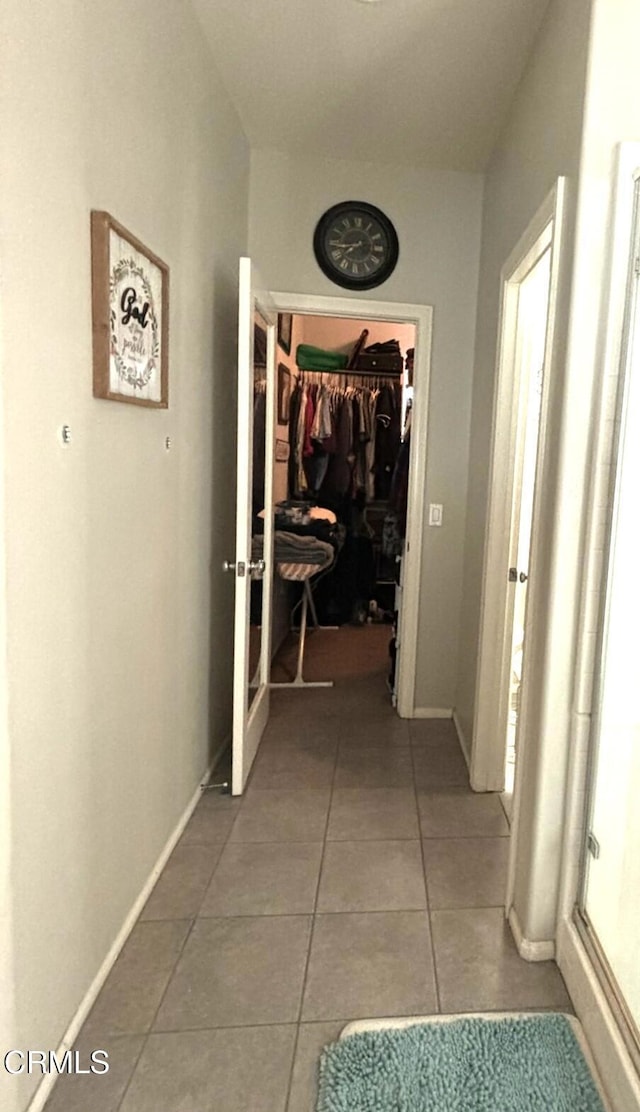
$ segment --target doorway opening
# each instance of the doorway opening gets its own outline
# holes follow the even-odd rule
[[[397,628],[393,703],[384,681],[392,669],[385,664],[381,677],[388,710],[408,719],[414,715],[426,455],[432,309],[427,306],[273,293],[265,289],[250,258],[240,260],[239,303],[237,517],[235,559],[224,562],[224,570],[235,575],[233,738],[232,743],[232,793],[242,794],[270,715],[271,691],[277,682],[272,676],[272,638],[276,647],[290,624],[299,614],[298,666],[286,682],[304,688],[304,652],[306,619],[318,625],[316,602],[308,581],[337,563],[344,540],[333,548],[309,526],[313,518],[322,528],[340,523],[329,521],[319,494],[330,464],[313,457],[311,472],[304,471],[304,480],[314,496],[301,499],[281,496],[301,493],[290,479],[292,395],[301,385],[299,372],[315,375],[316,402],[326,381],[327,365],[309,369],[292,334],[295,315],[339,318],[339,322],[384,322],[386,335],[395,341],[395,378],[389,383],[390,369],[375,359],[391,354],[386,339],[374,342],[383,346],[366,353],[365,327],[359,328],[360,358],[374,359],[374,365],[343,368],[366,382],[351,383],[349,388],[385,394],[385,405],[370,405],[363,418],[353,397],[348,413],[351,430],[374,423],[382,427],[381,442],[389,439],[394,428],[403,447],[402,424],[411,403],[411,441],[405,486],[406,526],[401,546],[399,583],[394,584]],[[362,473],[383,505],[390,492],[396,460],[387,458],[383,464],[367,454],[372,438],[364,436],[364,455],[347,451],[341,462],[349,469],[347,488]],[[376,583],[373,592],[358,590],[361,609],[352,601],[345,618],[365,617],[358,631],[383,629],[386,646],[391,628],[383,622],[389,611],[390,594],[377,598],[377,588],[390,587],[391,583]],[[413,326],[414,354],[413,398],[409,390],[410,352],[402,349],[392,330],[404,324]],[[304,442],[321,438],[313,426],[316,415],[305,406],[303,412]],[[297,577],[299,598],[281,605],[273,587],[289,588]],[[371,543],[376,530],[366,523],[373,560],[384,557],[382,538],[377,548]],[[305,574],[284,575],[282,565],[303,565]],[[309,541],[310,532],[313,552],[300,559],[300,543]],[[335,360],[337,352],[312,346],[315,353]],[[295,368],[282,361],[293,353]],[[295,461],[302,475],[305,458]],[[312,712],[311,700],[305,691],[306,707]],[[279,520],[281,510],[286,510],[286,521]],[[320,413],[327,424],[327,406]],[[321,686],[334,686],[329,678]]]
[[[550,243],[536,261],[520,285],[517,313],[516,363],[514,371],[519,381],[515,460],[510,529],[514,563],[509,566],[509,581],[513,586],[510,593],[513,608],[511,620],[508,713],[505,743],[505,781],[503,801],[509,820],[512,814],[521,689],[522,685],[529,568],[543,383],[544,358],[547,329],[551,258]]]
[[[432,308],[425,306],[336,297],[272,293],[273,302],[280,319],[276,363],[289,372],[289,390],[300,384],[296,357],[300,343],[332,352],[360,365],[345,368],[357,378],[357,371],[370,371],[369,378],[362,374],[361,387],[392,385],[401,407],[395,422],[405,456],[406,528],[396,547],[401,559],[385,554],[392,550],[388,542],[394,531],[387,520],[387,538],[383,538],[394,465],[388,461],[383,474],[373,452],[373,496],[364,507],[365,533],[372,533],[374,591],[368,598],[355,599],[349,614],[345,597],[341,617],[325,610],[322,616],[323,623],[340,625],[338,631],[323,631],[335,635],[342,629],[345,646],[348,629],[361,634],[360,643],[378,644],[377,659],[382,660],[385,692],[401,717],[412,717],[415,705],[415,665],[418,630],[419,585],[422,540],[432,320]],[[395,674],[392,693],[385,689],[393,670],[388,648],[393,636],[392,623],[384,619],[392,613],[396,618]],[[283,466],[274,478],[274,502],[284,491]],[[276,425],[276,455],[288,452],[282,443],[280,423]],[[393,363],[390,349],[375,351],[377,344],[383,347],[392,340],[399,342]],[[384,434],[389,434],[389,421],[374,409],[374,420],[381,415]],[[274,646],[282,629],[278,627],[274,601]],[[302,332],[295,332],[296,321],[301,323]],[[351,662],[352,654],[346,649],[344,656]],[[377,355],[383,362],[371,366]],[[281,374],[279,386],[282,401],[283,386]],[[396,373],[395,380],[389,373],[389,368]]]
[[[396,646],[402,560],[406,538],[416,326],[410,322],[283,312],[278,317],[276,440],[273,481],[276,522],[274,562],[271,688],[325,686],[367,676],[383,687],[396,705]]]
[[[509,821],[517,828],[519,787],[528,720],[529,682],[528,667],[544,585],[535,578],[544,540],[540,526],[540,494],[545,463],[545,432],[552,377],[554,327],[561,252],[561,237],[565,183],[560,178],[503,267],[492,451],[473,738],[471,760],[471,784],[476,791],[501,792]]]

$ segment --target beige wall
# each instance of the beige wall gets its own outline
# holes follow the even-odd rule
[[[519,817],[513,905],[525,938],[531,942],[548,942],[554,938],[559,884],[559,848],[565,817],[565,795],[571,699],[572,639],[575,634],[577,574],[562,520],[561,436],[569,389],[566,365],[576,212],[591,8],[581,0],[552,0],[503,132],[487,171],[474,385],[465,566],[464,615],[461,639],[457,711],[465,737],[473,740],[473,719],[495,367],[501,267],[559,175],[567,176],[567,201],[563,245],[564,261],[559,282],[554,350],[552,359],[542,500],[537,547],[532,553],[531,626],[526,651],[528,701],[527,736],[521,736]],[[575,427],[580,421],[575,411],[569,416]],[[575,486],[568,497],[577,499]]]
[[[437,529],[425,527],[422,566],[422,601],[419,620],[416,699],[419,707],[453,707],[456,684],[465,523],[472,365],[478,271],[482,180],[480,175],[401,168],[386,164],[320,160],[254,150],[251,157],[250,250],[269,289],[326,296],[352,296],[330,282],[315,263],[312,246],[313,232],[318,219],[329,206],[347,198],[365,199],[385,210],[394,223],[400,239],[400,258],[394,274],[381,286],[360,296],[374,300],[417,303],[435,306],[425,500],[444,504],[444,525]]]
[[[583,101],[590,4],[583,0],[552,0],[502,133],[487,169],[483,212],[482,247],[475,352],[462,620],[456,707],[463,733],[469,742],[472,736],[491,438],[500,289],[500,270],[559,175],[568,176],[569,209],[567,255],[571,255],[570,235],[575,218],[575,196],[580,154]],[[560,356],[568,311],[568,284],[566,280],[559,309],[558,352]],[[559,413],[551,416],[552,433]]]
[[[11,811],[14,977],[19,988],[11,1046],[56,1047],[207,766],[210,754],[228,732],[230,720],[232,585],[218,571],[233,535],[234,407],[237,258],[246,248],[248,149],[188,4],[173,1],[63,0],[55,4],[6,0],[2,10],[3,140],[1,234],[7,555],[8,683],[12,787]],[[169,263],[171,270],[170,408],[163,413],[91,398],[89,209],[107,209]],[[23,1108],[36,1081],[14,1081],[4,1107]],[[58,431],[65,422],[72,429],[72,445],[63,448]]]

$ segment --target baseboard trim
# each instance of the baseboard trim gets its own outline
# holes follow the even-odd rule
[[[520,957],[529,962],[540,962],[554,959],[556,947],[554,940],[534,941],[529,940],[524,937],[516,910],[512,905],[508,913],[508,920]]]
[[[640,1077],[634,1065],[577,929],[571,920],[564,918],[559,922],[557,962],[564,979],[577,1015],[582,1024],[611,1107],[617,1112],[636,1112],[640,1105]]]
[[[457,713],[454,708],[452,714],[452,718],[455,726],[458,739],[468,769],[470,769],[470,751],[459,720]]]
[[[411,716],[416,719],[426,719],[430,718],[451,719],[453,713],[452,708],[441,708],[415,707]]]
[[[130,934],[157,880],[193,813],[211,776],[215,765],[226,745],[225,741],[208,766],[186,808],[164,846],[148,878],[128,914],[118,934],[69,1025],[56,1052],[58,1060],[72,1047],[95,1001]],[[44,1076],[25,1112],[41,1112],[50,1096],[58,1074],[52,1073]]]

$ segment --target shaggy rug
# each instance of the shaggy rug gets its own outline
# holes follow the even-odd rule
[[[561,1014],[535,1014],[451,1018],[441,1017],[402,1026],[363,1030],[351,1035],[346,1030],[340,1040],[324,1048],[320,1064],[318,1112],[604,1112],[604,1106],[573,1028],[579,1030],[575,1021]]]

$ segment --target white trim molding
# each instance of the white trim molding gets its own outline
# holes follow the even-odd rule
[[[539,962],[555,959],[556,948],[554,940],[532,941],[524,937],[516,909],[511,905],[507,917],[518,952],[523,959],[529,962]]]
[[[411,717],[415,719],[428,719],[432,718],[443,719],[450,719],[454,716],[451,708],[415,707],[414,707],[412,716]]]
[[[459,717],[455,708],[452,713],[452,717],[461,749],[468,769],[470,769],[470,762],[471,758],[470,753],[470,747],[463,731]]]
[[[577,1014],[582,1024],[593,1054],[598,1072],[613,1109],[617,1112],[636,1112],[640,1106],[640,1077],[635,1068],[596,974],[573,922],[565,918],[558,927],[557,960]]]

